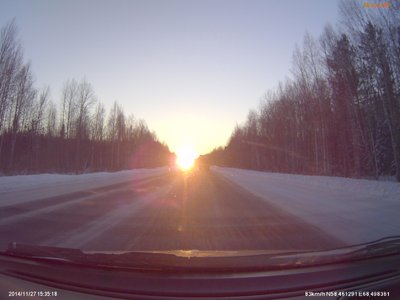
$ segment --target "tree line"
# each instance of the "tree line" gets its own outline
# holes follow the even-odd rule
[[[351,177],[365,177],[394,176],[400,182],[400,13],[393,7],[376,9],[363,7],[362,2],[348,0],[340,2],[341,26],[334,27],[327,25],[319,39],[306,33],[302,47],[296,47],[293,56],[292,77],[283,82],[274,90],[267,92],[259,108],[249,112],[246,122],[233,130],[227,146],[216,149],[202,159],[218,165],[278,172],[331,175]]]
[[[73,79],[66,81],[62,89],[62,95],[59,103],[55,104],[50,98],[50,87],[39,89],[35,87],[33,76],[30,63],[24,61],[23,50],[18,38],[16,22],[12,20],[1,29],[0,36],[0,172],[4,174],[48,172],[82,172],[106,170],[110,171],[133,168],[153,167],[167,165],[171,158],[171,154],[167,146],[159,141],[154,133],[150,131],[145,121],[136,119],[132,115],[126,116],[122,108],[116,101],[107,115],[103,103],[97,100],[95,93],[90,83],[84,79],[80,81]]]

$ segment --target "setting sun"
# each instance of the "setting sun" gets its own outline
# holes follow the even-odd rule
[[[194,150],[190,147],[189,146],[185,146],[177,151],[177,155],[176,162],[179,168],[185,171],[191,169],[194,165],[197,155]]]

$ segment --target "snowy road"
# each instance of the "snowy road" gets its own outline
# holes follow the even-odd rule
[[[32,201],[4,201],[0,207],[0,248],[4,249],[10,241],[25,243],[77,248],[88,250],[164,250],[187,249],[212,250],[245,250],[324,249],[345,245],[342,241],[292,213],[255,196],[243,188],[215,172],[198,171],[185,175],[179,172],[159,172],[144,178],[135,178],[128,182],[123,182],[101,187],[90,186],[85,190],[73,191],[67,194],[38,198]]]

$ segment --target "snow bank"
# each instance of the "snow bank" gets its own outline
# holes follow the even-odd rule
[[[338,177],[297,175],[253,171],[228,168],[212,167],[214,171],[253,193],[269,203],[303,219],[307,222],[318,227],[333,236],[342,240],[346,243],[352,244],[365,242],[391,235],[400,235],[400,184],[396,182],[386,182],[370,180],[353,179]]]
[[[17,204],[39,199],[95,188],[133,180],[142,179],[162,174],[169,171],[167,167],[162,168],[129,170],[110,173],[106,172],[92,173],[76,175],[50,174],[28,175],[8,176],[0,177],[0,207],[12,204]]]

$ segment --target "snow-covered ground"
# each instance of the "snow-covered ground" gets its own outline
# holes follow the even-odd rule
[[[352,244],[366,242],[392,235],[400,235],[400,183],[345,178],[339,177],[296,175],[262,172],[229,168],[213,167],[213,170],[253,193],[271,204],[299,217],[335,237],[340,239],[346,243]]]
[[[17,204],[39,199],[44,198],[100,187],[125,182],[132,180],[143,179],[162,174],[169,171],[167,167],[162,168],[129,170],[110,173],[106,172],[91,173],[76,175],[50,174],[29,175],[7,176],[0,177],[0,207],[12,204]]]

